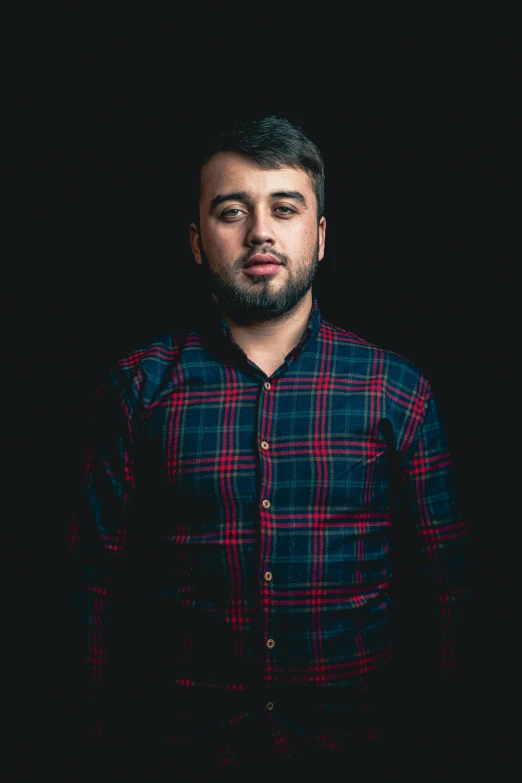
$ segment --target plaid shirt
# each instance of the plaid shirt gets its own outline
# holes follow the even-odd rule
[[[215,309],[191,329],[177,329],[117,363],[97,397],[85,467],[85,496],[71,527],[70,544],[82,572],[80,597],[89,635],[88,671],[93,695],[92,734],[143,737],[179,746],[189,742],[214,748],[218,764],[232,761],[250,718],[255,714],[281,757],[292,757],[304,743],[333,751],[380,735],[378,697],[383,695],[397,648],[397,625],[414,622],[411,608],[400,612],[398,563],[406,527],[411,527],[419,569],[403,581],[406,595],[415,595],[423,578],[434,597],[432,652],[436,651],[443,672],[453,673],[459,665],[458,619],[466,593],[466,529],[458,509],[450,456],[430,385],[412,363],[323,320],[315,297],[304,337],[270,378],[248,359]],[[419,660],[420,652],[402,648],[403,659]],[[427,600],[420,612],[432,619]]]

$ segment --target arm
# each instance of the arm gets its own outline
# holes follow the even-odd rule
[[[107,384],[98,391],[91,420],[89,444],[85,453],[82,495],[70,527],[69,544],[75,570],[77,613],[82,628],[83,638],[87,635],[86,663],[88,699],[88,730],[91,737],[104,737],[107,727],[107,679],[111,674],[111,638],[114,639],[114,629],[120,620],[115,615],[118,593],[126,567],[128,531],[134,487],[134,469],[132,457],[132,438],[129,409],[120,392],[115,376],[111,375]]]
[[[430,386],[424,380],[421,384],[421,416],[412,442],[404,461],[404,476],[405,492],[401,501],[407,504],[401,519],[412,522],[414,546],[406,553],[417,560],[416,577],[408,588],[415,609],[406,621],[410,626],[406,633],[407,643],[410,647],[408,665],[413,684],[412,697],[419,730],[424,739],[443,753],[462,740],[472,723],[469,659],[470,605],[469,540],[467,525],[461,516],[451,458],[434,396]]]
[[[418,543],[420,547],[422,569],[436,602],[438,636],[440,643],[440,660],[443,675],[454,675],[464,662],[465,648],[465,634],[470,595],[468,539],[468,531],[460,510],[451,458],[434,396],[430,387],[426,383],[423,396],[424,416],[421,420],[404,466],[404,475]]]

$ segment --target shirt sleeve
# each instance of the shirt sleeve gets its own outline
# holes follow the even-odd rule
[[[81,496],[69,530],[69,544],[77,586],[77,611],[84,647],[84,670],[87,694],[86,717],[89,737],[101,737],[105,736],[108,709],[106,693],[107,676],[111,674],[111,645],[107,641],[114,637],[115,611],[119,587],[124,577],[127,556],[129,527],[134,487],[134,467],[132,457],[132,439],[130,413],[113,377],[97,391],[90,423],[89,443],[85,451]]]
[[[438,634],[438,649],[443,676],[455,674],[465,662],[466,654],[470,604],[469,537],[467,525],[462,515],[457,495],[456,481],[451,457],[436,401],[431,387],[426,383],[423,402],[424,414],[421,420],[404,466],[406,488],[413,516],[417,547],[420,543],[420,565],[434,600]]]

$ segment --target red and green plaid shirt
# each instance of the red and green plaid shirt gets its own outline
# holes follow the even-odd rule
[[[351,740],[379,736],[379,711],[371,705],[396,652],[395,577],[413,596],[418,589],[417,577],[395,573],[394,542],[408,538],[401,526],[411,528],[421,576],[434,596],[433,646],[444,672],[453,673],[459,666],[458,621],[467,593],[465,524],[458,509],[450,456],[431,387],[412,363],[322,319],[316,297],[303,339],[269,378],[238,347],[226,322],[214,311],[192,329],[177,329],[117,363],[97,397],[85,465],[85,495],[71,527],[71,548],[83,573],[80,596],[89,637],[88,669],[92,687],[92,732],[104,736],[148,736],[161,743],[211,743],[224,765],[235,756],[239,727],[255,712],[281,756],[291,756],[305,743],[335,751]],[[424,611],[431,622],[428,600]]]

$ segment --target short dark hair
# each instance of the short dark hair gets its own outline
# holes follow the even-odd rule
[[[281,117],[271,115],[259,118],[239,121],[233,124],[230,129],[221,132],[211,140],[206,149],[199,170],[199,176],[206,162],[219,152],[235,152],[253,161],[263,168],[276,169],[285,166],[302,169],[310,176],[316,196],[318,221],[324,213],[324,163],[321,153],[314,143],[308,138],[300,127]]]

